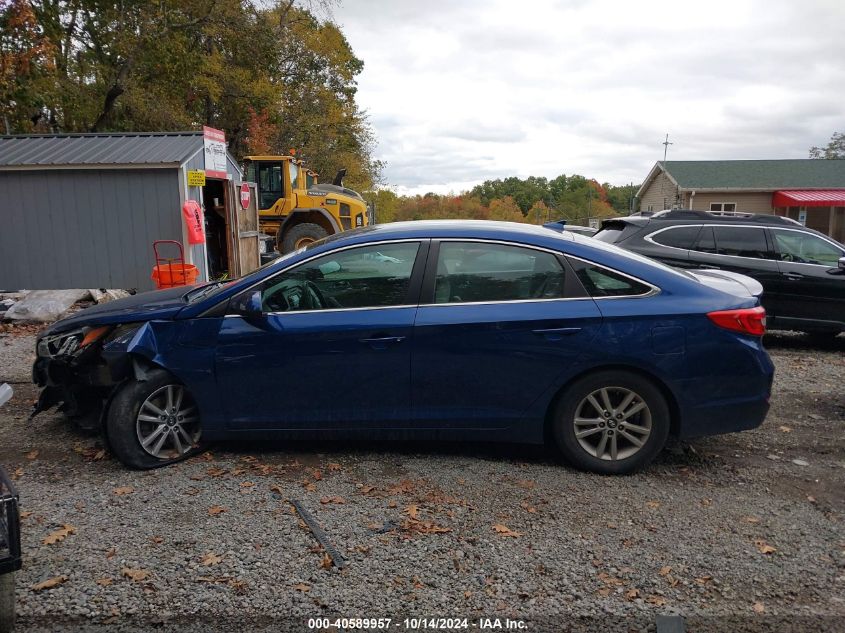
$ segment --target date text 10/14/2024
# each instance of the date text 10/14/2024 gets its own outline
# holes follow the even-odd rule
[[[309,618],[307,622],[308,629],[317,630],[337,629],[342,630],[385,630],[393,628],[402,628],[408,630],[465,630],[469,629],[488,630],[528,630],[528,624],[522,620],[506,618],[480,618],[476,620],[471,620],[467,618],[405,618],[397,621],[391,618],[324,618]]]

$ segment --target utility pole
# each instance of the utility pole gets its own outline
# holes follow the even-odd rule
[[[665,210],[667,207],[667,200],[665,192],[666,174],[666,169],[665,165],[667,157],[668,146],[674,143],[668,141],[669,135],[667,132],[663,143],[664,147],[664,151],[663,168],[664,172],[661,183],[661,194],[663,198],[663,209]]]
[[[662,143],[664,146],[664,164],[667,158],[668,146],[673,144],[674,143],[668,141],[669,135],[667,132],[665,139],[666,140]]]

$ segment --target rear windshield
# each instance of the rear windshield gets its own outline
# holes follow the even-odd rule
[[[595,234],[592,238],[608,243],[614,243],[618,241],[624,231],[624,224],[615,224],[602,229]]]

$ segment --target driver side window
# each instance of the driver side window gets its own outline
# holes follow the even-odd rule
[[[795,231],[772,229],[775,243],[779,258],[782,261],[797,263],[806,263],[836,267],[839,259],[844,254],[827,241],[816,236]]]
[[[419,247],[418,241],[371,245],[334,252],[312,260],[279,274],[264,282],[260,287],[263,312],[283,312],[334,309],[397,306],[406,304],[411,274]]]

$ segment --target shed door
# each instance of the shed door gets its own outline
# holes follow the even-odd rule
[[[257,198],[258,193],[256,183],[247,183],[250,193],[249,205],[245,210],[241,204],[241,187],[243,182],[229,180],[229,194],[231,202],[229,209],[230,216],[228,224],[232,232],[230,242],[233,246],[230,264],[230,276],[239,277],[247,274],[255,270],[260,266],[258,213]]]

